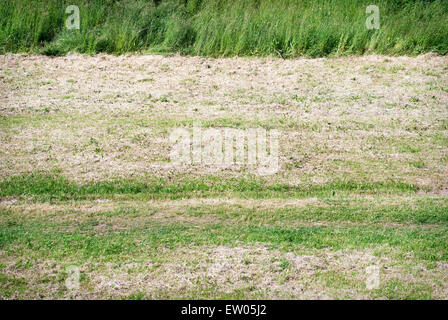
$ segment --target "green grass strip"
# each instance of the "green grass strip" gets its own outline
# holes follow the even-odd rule
[[[237,195],[254,198],[285,197],[295,197],[329,195],[341,192],[370,193],[368,194],[386,193],[415,192],[419,190],[418,186],[397,181],[362,182],[348,181],[340,181],[319,185],[297,185],[279,184],[269,185],[262,179],[252,176],[237,178],[222,178],[211,176],[200,178],[186,178],[180,181],[169,181],[165,179],[144,178],[132,179],[120,179],[108,181],[90,182],[78,184],[60,175],[40,173],[32,173],[7,177],[0,181],[0,197],[23,196],[34,196],[38,199],[43,200],[62,199],[82,199],[100,197],[112,197],[118,195],[140,195],[146,198],[162,198],[175,199],[197,197],[206,197],[222,195]]]

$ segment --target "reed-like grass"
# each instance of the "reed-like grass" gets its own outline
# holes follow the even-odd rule
[[[444,0],[246,0],[235,1],[229,0],[123,0],[1,0],[0,5],[0,53],[13,52],[38,52],[55,55],[65,54],[72,51],[90,54],[101,52],[120,54],[128,52],[149,52],[168,53],[177,52],[184,54],[214,56],[260,56],[273,55],[285,57],[306,56],[358,55],[369,53],[396,55],[413,55],[433,51],[445,55],[448,51],[448,1]],[[68,5],[77,5],[80,9],[81,30],[67,30],[64,23],[68,16],[65,11]],[[376,30],[367,30],[365,23],[368,16],[366,9],[369,4],[376,4],[380,10],[380,28]]]

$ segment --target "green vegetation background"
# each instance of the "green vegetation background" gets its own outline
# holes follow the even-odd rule
[[[0,53],[15,52],[27,52],[62,55],[72,51],[90,54],[102,52],[121,54],[128,52],[159,53],[179,53],[189,55],[218,56],[261,56],[272,55],[285,57],[306,56],[314,57],[323,56],[356,55],[375,53],[393,55],[414,55],[433,51],[445,55],[448,51],[448,0],[241,0],[237,1],[225,0],[67,0],[1,0],[0,5]],[[64,12],[69,5],[77,5],[80,9],[81,30],[66,30],[64,21],[70,16]],[[380,30],[368,30],[365,25],[367,17],[366,9],[372,3],[380,8]]]

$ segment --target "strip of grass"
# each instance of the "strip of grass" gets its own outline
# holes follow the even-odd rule
[[[0,2],[0,53],[27,51],[58,55],[73,51],[88,53],[106,52],[118,54],[139,51],[164,52],[179,52],[185,54],[217,56],[252,55],[272,55],[285,57],[341,55],[370,53],[393,54],[418,54],[434,50],[445,55],[448,51],[448,3],[444,0],[378,0],[374,2],[380,8],[380,30],[368,30],[365,25],[367,17],[366,8],[372,3],[368,0],[276,0],[246,0],[240,1],[224,0],[164,0],[160,1],[140,0],[115,1],[111,0],[4,0]],[[64,25],[68,15],[64,13],[68,5],[77,5],[80,10],[81,30],[67,30]]]
[[[101,197],[113,197],[119,195],[140,195],[150,199],[166,198],[171,199],[176,199],[196,197],[206,197],[230,195],[236,195],[253,198],[321,196],[334,194],[338,192],[369,193],[369,194],[415,192],[419,190],[418,186],[402,182],[390,181],[368,182],[341,181],[319,185],[306,186],[281,184],[269,185],[262,179],[251,176],[240,178],[221,178],[213,176],[209,176],[202,178],[186,178],[181,181],[173,182],[165,179],[143,178],[134,179],[103,181],[80,184],[70,181],[63,176],[52,174],[32,173],[8,177],[0,181],[0,197],[17,196],[35,196],[38,200],[69,199],[81,199]]]
[[[208,205],[192,206],[185,209],[185,214],[194,217],[216,217],[223,220],[233,220],[239,223],[282,225],[298,223],[326,222],[341,223],[345,222],[356,223],[396,223],[408,225],[438,224],[448,225],[448,202],[446,198],[432,198],[423,199],[415,203],[404,200],[397,200],[397,204],[380,205],[384,197],[380,196],[372,201],[355,200],[350,203],[346,200],[332,199],[322,199],[323,203],[301,207],[294,206],[279,208],[249,208],[238,205],[226,205],[212,206]],[[179,209],[178,214],[184,214]]]
[[[107,228],[112,225],[127,225],[128,220],[134,223],[145,223],[152,220],[172,222],[178,220],[195,222],[212,221],[221,223],[245,226],[252,225],[267,225],[279,227],[291,227],[307,225],[325,224],[337,226],[368,225],[382,225],[409,228],[443,226],[448,227],[448,203],[445,197],[434,197],[418,196],[418,200],[407,197],[387,196],[382,195],[369,200],[363,197],[353,200],[331,198],[327,199],[323,198],[304,205],[299,204],[276,208],[276,205],[285,205],[269,199],[265,202],[258,200],[239,203],[233,198],[230,203],[193,205],[188,200],[184,202],[177,202],[168,207],[165,200],[153,202],[142,201],[108,202],[106,206],[98,205],[97,201],[65,202],[58,202],[52,205],[39,203],[35,204],[25,203],[0,208],[0,223],[13,226],[20,222],[25,215],[28,223],[46,224],[47,229],[51,228],[56,232],[61,228],[74,228],[80,232],[88,231],[98,226]]]
[[[0,224],[0,248],[6,256],[28,256],[32,254],[34,258],[59,259],[79,259],[83,261],[92,258],[104,261],[117,261],[134,257],[141,259],[155,254],[158,250],[166,248],[173,249],[179,247],[209,245],[216,246],[220,245],[263,244],[269,247],[290,251],[307,249],[323,249],[328,248],[333,250],[346,249],[374,248],[385,245],[397,249],[404,257],[411,251],[417,258],[430,261],[448,260],[448,229],[444,227],[422,228],[402,228],[379,226],[355,226],[351,227],[331,226],[303,226],[294,228],[266,226],[240,226],[228,224],[208,224],[196,225],[189,223],[159,223],[152,221],[129,229],[118,231],[112,228],[105,232],[99,233],[94,230],[86,231],[58,231],[49,225],[38,223],[30,223],[24,220],[17,224]]]

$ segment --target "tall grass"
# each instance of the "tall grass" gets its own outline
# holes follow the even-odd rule
[[[355,55],[374,53],[397,55],[407,54],[411,55],[434,51],[445,55],[448,51],[448,0],[220,0],[123,0],[1,0],[0,5],[0,53],[13,52],[39,52],[55,55],[65,54],[71,51],[91,54],[101,52],[120,54],[127,52],[156,52],[163,53],[178,52],[182,54],[217,56],[253,56],[278,55],[284,57],[304,56]],[[80,8],[81,30],[66,30],[65,25],[67,5],[76,5]],[[376,4],[380,9],[380,30],[368,30],[365,25],[366,17],[366,6]]]

